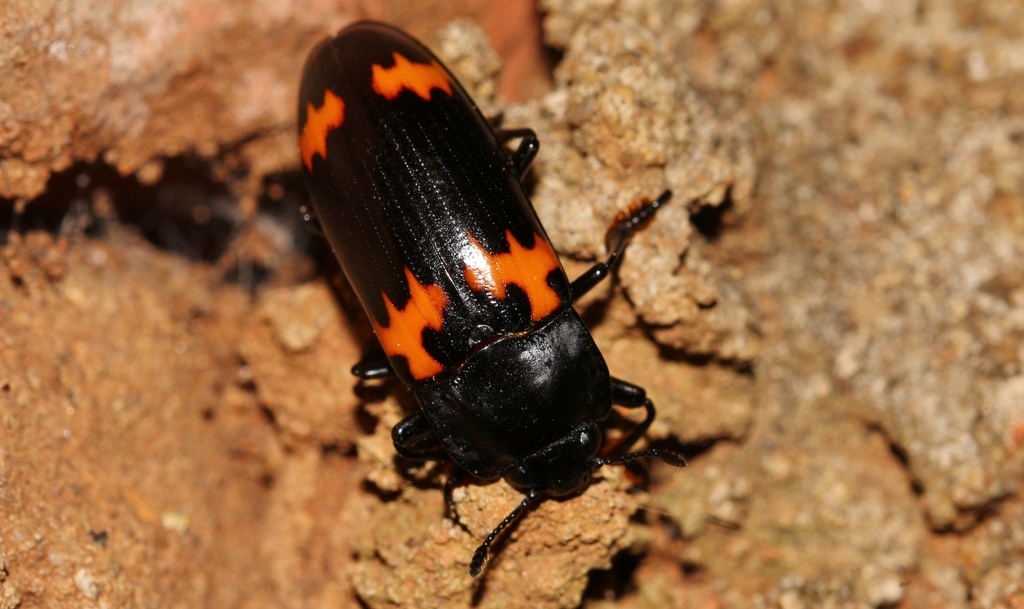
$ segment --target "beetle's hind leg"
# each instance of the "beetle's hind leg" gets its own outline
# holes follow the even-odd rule
[[[385,354],[381,351],[366,356],[351,368],[351,373],[363,380],[386,378],[394,376],[394,371]]]
[[[510,160],[519,179],[523,178],[539,151],[539,140],[534,131],[528,128],[520,129],[495,129],[495,136],[501,145],[515,138],[522,138],[517,150],[512,155]]]
[[[617,261],[621,256],[631,236],[663,205],[673,196],[670,190],[665,190],[656,200],[646,200],[633,205],[619,214],[606,234],[606,246],[609,252],[608,258],[604,261],[596,264],[571,283],[570,290],[574,302],[607,277]]]
[[[401,457],[415,461],[448,460],[449,456],[440,439],[421,410],[398,422],[392,429],[392,439],[396,450]]]

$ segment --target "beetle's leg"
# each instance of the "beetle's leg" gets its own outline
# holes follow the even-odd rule
[[[640,387],[619,379],[611,377],[612,403],[631,409],[643,407],[647,410],[647,415],[642,423],[635,428],[612,448],[613,453],[620,446],[628,447],[635,443],[646,431],[654,419],[656,412],[652,402],[646,396],[645,390]],[[686,467],[685,458],[677,452],[661,449],[648,449],[616,457],[604,457],[595,459],[592,463],[595,468],[610,464],[621,464],[638,458],[655,457],[675,467]]]
[[[659,208],[669,200],[673,194],[667,189],[656,199],[652,201],[643,201],[630,207],[619,214],[606,234],[606,247],[610,253],[606,261],[597,263],[571,283],[570,289],[573,301],[577,300],[608,276],[611,270],[624,251],[629,239],[641,225],[649,219],[655,212]]]
[[[611,377],[612,403],[631,409],[643,407],[647,412],[644,421],[637,426],[626,436],[615,443],[615,448],[627,449],[643,436],[655,418],[656,410],[651,400],[647,398],[645,390],[638,386],[616,378]]]
[[[351,373],[361,379],[366,380],[392,377],[395,374],[386,356],[383,352],[376,352],[366,356],[362,360],[352,367]]]
[[[539,151],[539,140],[534,131],[528,128],[520,129],[499,129],[494,132],[499,143],[503,144],[515,138],[522,138],[518,147],[511,157],[511,162],[519,178],[523,178]]]
[[[396,450],[403,458],[419,461],[448,459],[448,454],[421,410],[397,423],[392,430],[392,437]],[[461,525],[455,503],[452,497],[453,490],[462,480],[462,469],[456,464],[444,485],[443,494],[448,515],[455,524]]]
[[[440,439],[430,425],[428,420],[421,410],[398,422],[392,429],[392,440],[398,454],[404,458],[415,461],[444,460],[449,458]]]

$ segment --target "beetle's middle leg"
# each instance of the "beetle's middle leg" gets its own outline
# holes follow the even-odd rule
[[[601,281],[607,277],[617,261],[621,256],[631,236],[664,204],[671,198],[672,194],[670,190],[666,190],[657,199],[636,204],[618,215],[606,235],[606,246],[609,252],[609,256],[605,261],[597,263],[571,283],[570,290],[574,302],[588,292]]]

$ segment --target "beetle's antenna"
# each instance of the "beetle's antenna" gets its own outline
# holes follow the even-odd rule
[[[601,458],[595,459],[593,463],[595,468],[612,464],[620,464],[640,458],[655,457],[666,463],[675,467],[685,467],[687,464],[684,457],[679,453],[672,451],[656,449],[649,449],[633,452],[619,457],[609,458]]]
[[[497,536],[509,525],[515,521],[534,503],[539,500],[542,496],[539,492],[531,490],[527,496],[490,534],[486,539],[478,548],[474,554],[470,567],[470,572],[471,576],[476,577],[480,575],[482,569],[488,558],[488,552],[491,545]]]

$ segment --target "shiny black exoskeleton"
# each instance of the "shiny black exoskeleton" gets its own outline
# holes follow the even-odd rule
[[[633,230],[671,197],[668,191],[621,214],[608,234],[609,256],[570,284],[520,183],[540,147],[532,130],[494,130],[449,71],[420,43],[388,25],[361,21],[315,47],[305,66],[300,92],[298,117],[300,152],[314,207],[322,228],[374,326],[384,353],[355,365],[353,373],[365,379],[397,375],[416,396],[422,408],[394,427],[394,445],[401,456],[419,460],[449,458],[476,476],[488,479],[503,477],[526,493],[526,498],[486,539],[471,561],[470,573],[478,575],[494,538],[540,497],[572,494],[585,487],[596,467],[642,456],[656,456],[676,465],[685,464],[678,454],[648,450],[613,459],[598,457],[603,442],[597,423],[608,417],[614,404],[647,410],[646,419],[621,442],[628,447],[646,431],[656,413],[643,389],[614,378],[572,303],[608,275]],[[507,155],[503,143],[520,138],[516,152]],[[449,507],[454,475],[445,486]]]

